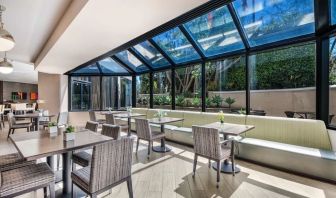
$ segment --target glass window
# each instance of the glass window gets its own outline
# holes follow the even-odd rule
[[[153,74],[153,98],[154,108],[169,109],[171,109],[171,70],[166,70],[168,71],[161,72],[157,72]]]
[[[334,117],[336,113],[336,39],[335,37],[331,37],[333,38],[330,38],[330,55],[329,62],[330,60],[329,69],[329,83],[330,87],[329,96],[329,123],[332,125],[336,126],[336,120]]]
[[[175,83],[176,97],[175,99],[176,109],[180,109],[196,111],[201,111],[201,65],[193,65],[195,66],[190,66],[183,68],[179,68],[175,70],[175,78],[176,76]]]
[[[232,3],[239,17],[245,31],[248,37],[248,40],[251,46],[255,46],[278,41],[312,33],[315,31],[314,16],[314,0],[274,0],[270,1],[260,0],[237,0]]]
[[[169,63],[156,48],[147,41],[146,41],[134,46],[135,51],[136,51],[145,59],[149,62],[150,62],[152,66],[156,68],[168,66],[169,64]]]
[[[153,40],[172,58],[174,62],[179,63],[186,62],[198,59],[200,59],[200,57],[196,51],[189,42],[178,27],[175,28],[170,30],[159,35],[154,37]]]
[[[100,72],[95,62],[94,64],[84,67],[73,72],[73,73],[78,74],[100,74]]]
[[[139,72],[148,71],[149,69],[139,60],[132,54],[129,51],[125,50],[126,51],[122,51],[116,54],[117,57],[127,65],[133,69],[134,71]]]
[[[199,17],[189,22],[184,25],[188,31],[192,36],[198,45],[199,45],[206,56],[210,56],[241,49],[245,48],[239,34],[227,7],[228,6],[223,6],[213,11]]]
[[[287,117],[296,117],[305,119],[310,118],[314,119],[316,117],[315,112],[316,107],[315,100],[316,96],[315,79],[315,43],[309,43],[307,44],[287,47],[258,53],[249,57],[250,75],[250,98],[251,114]]]
[[[103,73],[111,74],[115,73],[122,74],[128,74],[129,72],[124,68],[116,62],[111,58],[106,58],[98,62],[100,66]]]
[[[150,103],[150,85],[149,74],[144,74],[136,77],[136,89],[137,97],[136,95],[137,102],[136,106],[139,107],[149,107]]]
[[[99,110],[100,108],[100,77],[94,77],[90,76],[92,77],[71,77],[71,87],[72,85],[71,91],[72,89],[71,98],[71,109],[76,111]]]
[[[246,93],[245,89],[246,83],[246,75],[245,56],[238,56],[218,61],[210,62],[206,62],[206,111],[217,112],[221,110],[226,113],[236,113],[245,114],[246,102]]]
[[[119,77],[120,91],[119,97],[120,101],[120,106],[118,106],[122,108],[132,106],[132,77]]]
[[[336,0],[331,0],[331,21],[332,25],[336,24]]]

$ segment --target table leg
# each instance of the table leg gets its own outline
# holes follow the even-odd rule
[[[62,176],[63,180],[63,194],[66,195],[70,195],[72,194],[72,190],[71,173],[72,168],[71,157],[72,153],[71,151],[62,154],[63,158],[63,172]]]
[[[54,156],[48,156],[47,159],[47,163],[52,170],[54,171]]]
[[[164,153],[166,152],[170,152],[171,150],[171,148],[165,145],[165,143],[164,139],[161,139],[161,144],[162,145],[153,147],[153,151],[156,152]],[[161,132],[164,133],[164,128],[165,130],[163,123],[161,126]]]
[[[127,136],[131,136],[131,117],[128,117],[128,132]]]

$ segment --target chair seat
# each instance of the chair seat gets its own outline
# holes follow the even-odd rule
[[[17,128],[15,129],[22,128],[27,128],[31,126],[33,124],[29,123],[24,123],[26,124],[16,124],[12,125],[11,129],[12,128]]]
[[[33,164],[35,164],[35,161],[26,161],[21,157],[19,153],[13,153],[9,154],[0,156],[0,172],[5,171],[21,167]]]
[[[80,165],[80,166],[85,167],[89,166],[91,161],[92,155],[86,151],[78,151],[80,152],[75,152],[72,157],[73,161],[73,163]]]
[[[90,168],[89,166],[72,172],[71,174],[71,178],[74,183],[84,189],[88,191],[89,191],[90,172]]]
[[[97,119],[96,122],[98,122],[100,124],[105,124],[106,122],[106,120],[104,119]]]
[[[43,186],[48,186],[50,183],[55,181],[55,177],[53,172],[50,168],[46,163],[41,163],[37,164],[34,164],[15,169],[7,171],[1,172],[1,178],[0,197],[9,196],[15,193],[21,192],[27,190],[32,189]]]
[[[165,137],[165,134],[161,132],[152,131],[152,137],[153,141],[155,139],[161,139]]]

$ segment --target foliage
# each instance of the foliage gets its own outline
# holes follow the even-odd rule
[[[71,125],[67,127],[65,133],[71,133],[75,132],[75,127]]]
[[[48,127],[52,127],[57,126],[57,123],[55,122],[49,122],[48,125]]]
[[[223,101],[222,97],[218,96],[220,95],[216,95],[212,97],[212,103],[213,103],[217,106],[215,107],[220,107]]]
[[[223,101],[229,105],[229,108],[231,108],[231,106],[234,102],[235,103],[236,100],[234,98],[228,97]]]
[[[170,96],[160,95],[156,95],[153,97],[153,101],[154,105],[167,105],[171,104],[171,98]]]
[[[192,103],[193,106],[198,107],[199,107],[201,103],[201,99],[199,98],[195,98],[197,97],[193,98]]]
[[[176,105],[182,107],[185,105],[185,97],[182,95],[178,95],[176,98]]]
[[[206,106],[206,107],[210,107],[211,105],[211,99],[207,97],[206,98],[205,102]]]
[[[218,114],[219,121],[222,123],[224,123],[225,116],[224,115],[223,111],[220,111]]]

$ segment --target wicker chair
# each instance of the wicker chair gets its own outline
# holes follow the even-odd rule
[[[235,174],[234,151],[234,147],[232,141],[234,140],[227,140],[221,141],[220,138],[219,133],[217,129],[200,127],[196,126],[192,126],[192,129],[194,141],[194,150],[195,154],[194,156],[193,173],[193,177],[195,174],[197,163],[198,155],[217,162],[217,187],[220,180],[220,176],[221,160],[226,160],[231,158],[232,163],[233,175]]]
[[[102,124],[106,123],[106,120],[102,119],[97,119],[96,115],[94,111],[89,111],[90,121],[97,122],[100,124]]]
[[[132,160],[133,140],[129,138],[122,138],[118,140],[113,140],[106,143],[101,144],[94,146],[93,151],[92,158],[92,162],[91,166],[80,169],[72,172],[71,176],[72,182],[82,190],[93,198],[97,197],[101,193],[123,182],[127,181],[128,191],[131,198],[133,197],[132,182],[131,176]]]
[[[85,151],[78,151],[73,154],[73,163],[77,164],[83,167],[89,166],[91,162],[92,155],[90,154],[90,150],[89,152]],[[104,124],[103,125],[102,132],[100,132],[104,135],[112,137],[114,139],[116,139],[120,138],[120,130],[119,126]],[[74,168],[75,171],[75,166],[73,166]]]
[[[108,114],[104,115],[106,116],[106,122],[107,124],[116,125],[120,126],[120,130],[124,132],[128,132],[128,127],[129,127],[127,123],[126,124],[121,122],[121,120],[119,120],[115,119],[114,114]]]
[[[13,114],[14,113],[8,113],[7,115],[9,127],[8,136],[7,138],[9,138],[10,133],[14,134],[15,129],[17,129],[26,128],[28,132],[30,131],[30,127],[33,125],[30,123],[20,123],[22,124],[16,123],[16,122],[15,118]]]
[[[148,141],[148,156],[150,155],[150,151],[152,146],[153,146],[153,141],[163,139],[164,142],[165,140],[165,134],[161,132],[152,131],[148,121],[147,119],[135,119],[136,129],[137,134],[138,138],[137,141],[136,152],[138,151],[139,143],[140,140],[143,140]]]
[[[0,156],[0,172],[6,171],[18,168],[29,165],[34,164],[35,164],[35,161],[27,161],[22,158],[19,153],[10,153],[12,154],[8,154]]]
[[[91,121],[87,121],[85,128],[85,129],[95,132],[99,131],[98,130],[99,123],[97,122]]]
[[[13,197],[21,195],[28,192],[34,191],[41,188],[45,188],[49,187],[50,191],[50,197],[53,198],[55,197],[55,176],[53,172],[50,168],[46,163],[40,163],[38,164],[33,164],[14,169],[6,171],[0,172],[1,176],[0,181],[1,181],[0,188],[0,197]],[[45,196],[46,198],[46,193]]]

